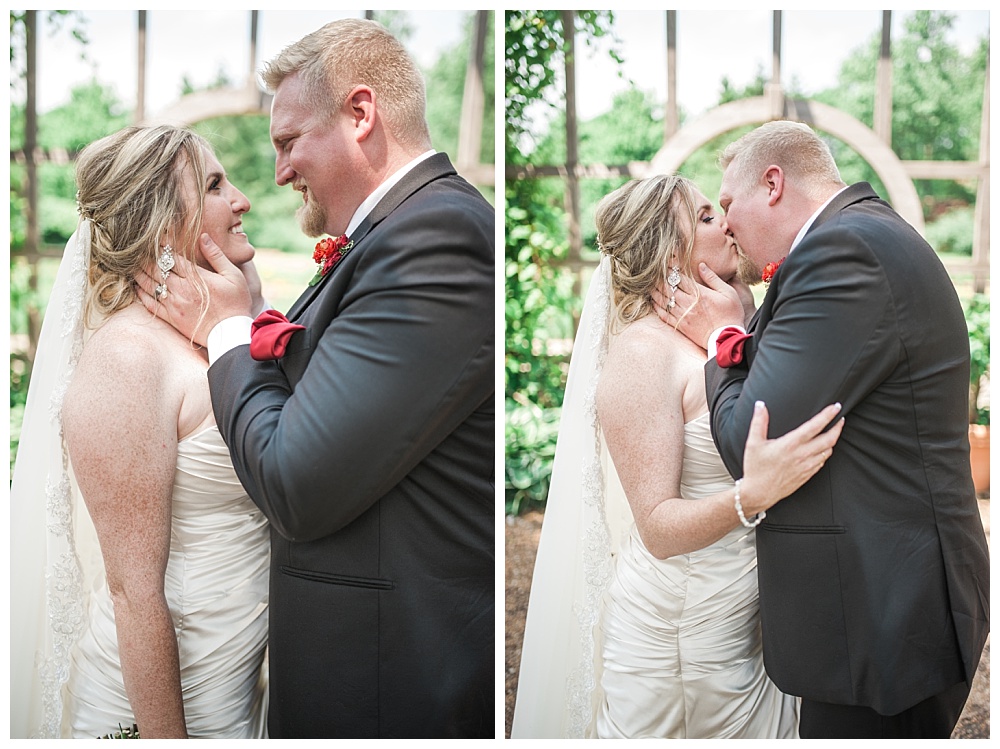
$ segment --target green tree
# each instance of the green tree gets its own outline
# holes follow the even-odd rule
[[[592,165],[623,165],[634,161],[643,162],[651,160],[663,145],[664,131],[662,106],[657,104],[651,92],[643,92],[631,84],[627,90],[614,94],[608,111],[578,124],[578,155],[580,163]],[[587,179],[580,182],[581,208],[581,228],[585,253],[592,247],[596,253],[596,235],[593,216],[597,203],[607,194],[623,184],[627,177],[603,179]],[[561,112],[551,120],[548,132],[540,141],[532,156],[536,163],[553,164],[565,162],[565,114]],[[562,196],[562,180],[552,180],[549,190],[555,200]]]
[[[413,35],[414,29],[406,11],[396,10],[379,10],[373,12],[373,19],[382,25],[397,39],[405,45]]]
[[[985,36],[975,51],[965,56],[948,40],[947,34],[954,22],[954,16],[946,11],[916,11],[905,19],[903,36],[892,40],[892,148],[902,160],[974,160],[978,158],[979,138],[989,41]],[[876,77],[875,73],[880,47],[880,34],[876,33],[851,53],[841,67],[837,85],[816,95],[816,99],[847,112],[869,126],[873,126]],[[925,218],[931,220],[954,206],[975,203],[975,184],[944,180],[919,180],[916,185],[924,206]],[[839,146],[834,154],[845,175],[857,179],[874,179],[874,171],[846,146]]]
[[[763,96],[767,80],[762,66],[758,64],[757,70],[754,79],[742,89],[734,87],[730,81],[728,75],[723,77],[720,83],[721,87],[718,104],[720,105],[735,101],[753,97]]]

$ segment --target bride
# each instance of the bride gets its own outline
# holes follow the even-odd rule
[[[169,127],[130,127],[88,146],[76,160],[80,224],[67,246],[46,315],[31,382],[12,488],[12,613],[11,736],[96,738],[137,723],[141,737],[262,737],[265,732],[269,540],[267,522],[240,485],[214,421],[207,381],[206,354],[146,310],[135,296],[134,277],[146,269],[165,281],[178,248],[193,248],[200,232],[208,232],[234,263],[242,266],[260,307],[260,283],[251,261],[255,253],[241,227],[241,216],[251,208],[247,198],[230,183],[207,142],[190,131]]]
[[[551,484],[532,583],[511,737],[697,737],[789,738],[797,736],[797,701],[777,690],[764,673],[759,632],[754,529],[768,508],[806,482],[831,454],[844,421],[822,432],[840,410],[836,403],[782,438],[767,440],[767,407],[758,403],[748,438],[742,479],[734,484],[716,451],[710,431],[703,370],[707,354],[655,315],[651,300],[658,287],[674,289],[702,261],[728,282],[735,280],[741,258],[718,213],[690,181],[674,175],[629,182],[603,199],[595,217],[602,259],[591,286],[574,348]],[[753,300],[745,283],[736,283],[749,310]]]

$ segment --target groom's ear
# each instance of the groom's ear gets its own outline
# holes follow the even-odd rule
[[[784,187],[784,179],[783,170],[778,165],[770,165],[765,169],[763,181],[768,191],[768,206],[774,206],[782,196]]]
[[[368,86],[358,85],[350,92],[347,102],[351,112],[355,129],[355,136],[358,142],[365,140],[374,129],[377,118],[376,95]]]

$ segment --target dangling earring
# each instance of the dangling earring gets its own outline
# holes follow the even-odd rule
[[[167,296],[167,280],[171,271],[175,264],[172,247],[168,244],[162,247],[162,252],[157,259],[156,263],[161,272],[162,282],[155,287],[154,294],[154,298],[158,301]]]
[[[671,266],[667,279],[667,283],[670,290],[670,295],[667,304],[667,309],[673,309],[676,305],[675,299],[674,295],[681,281],[681,277],[679,271],[679,266]]]

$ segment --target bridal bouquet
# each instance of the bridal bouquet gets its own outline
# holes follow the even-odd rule
[[[138,728],[136,724],[134,724],[129,728],[124,728],[119,724],[119,730],[117,733],[113,732],[107,735],[98,737],[100,739],[140,739]]]

